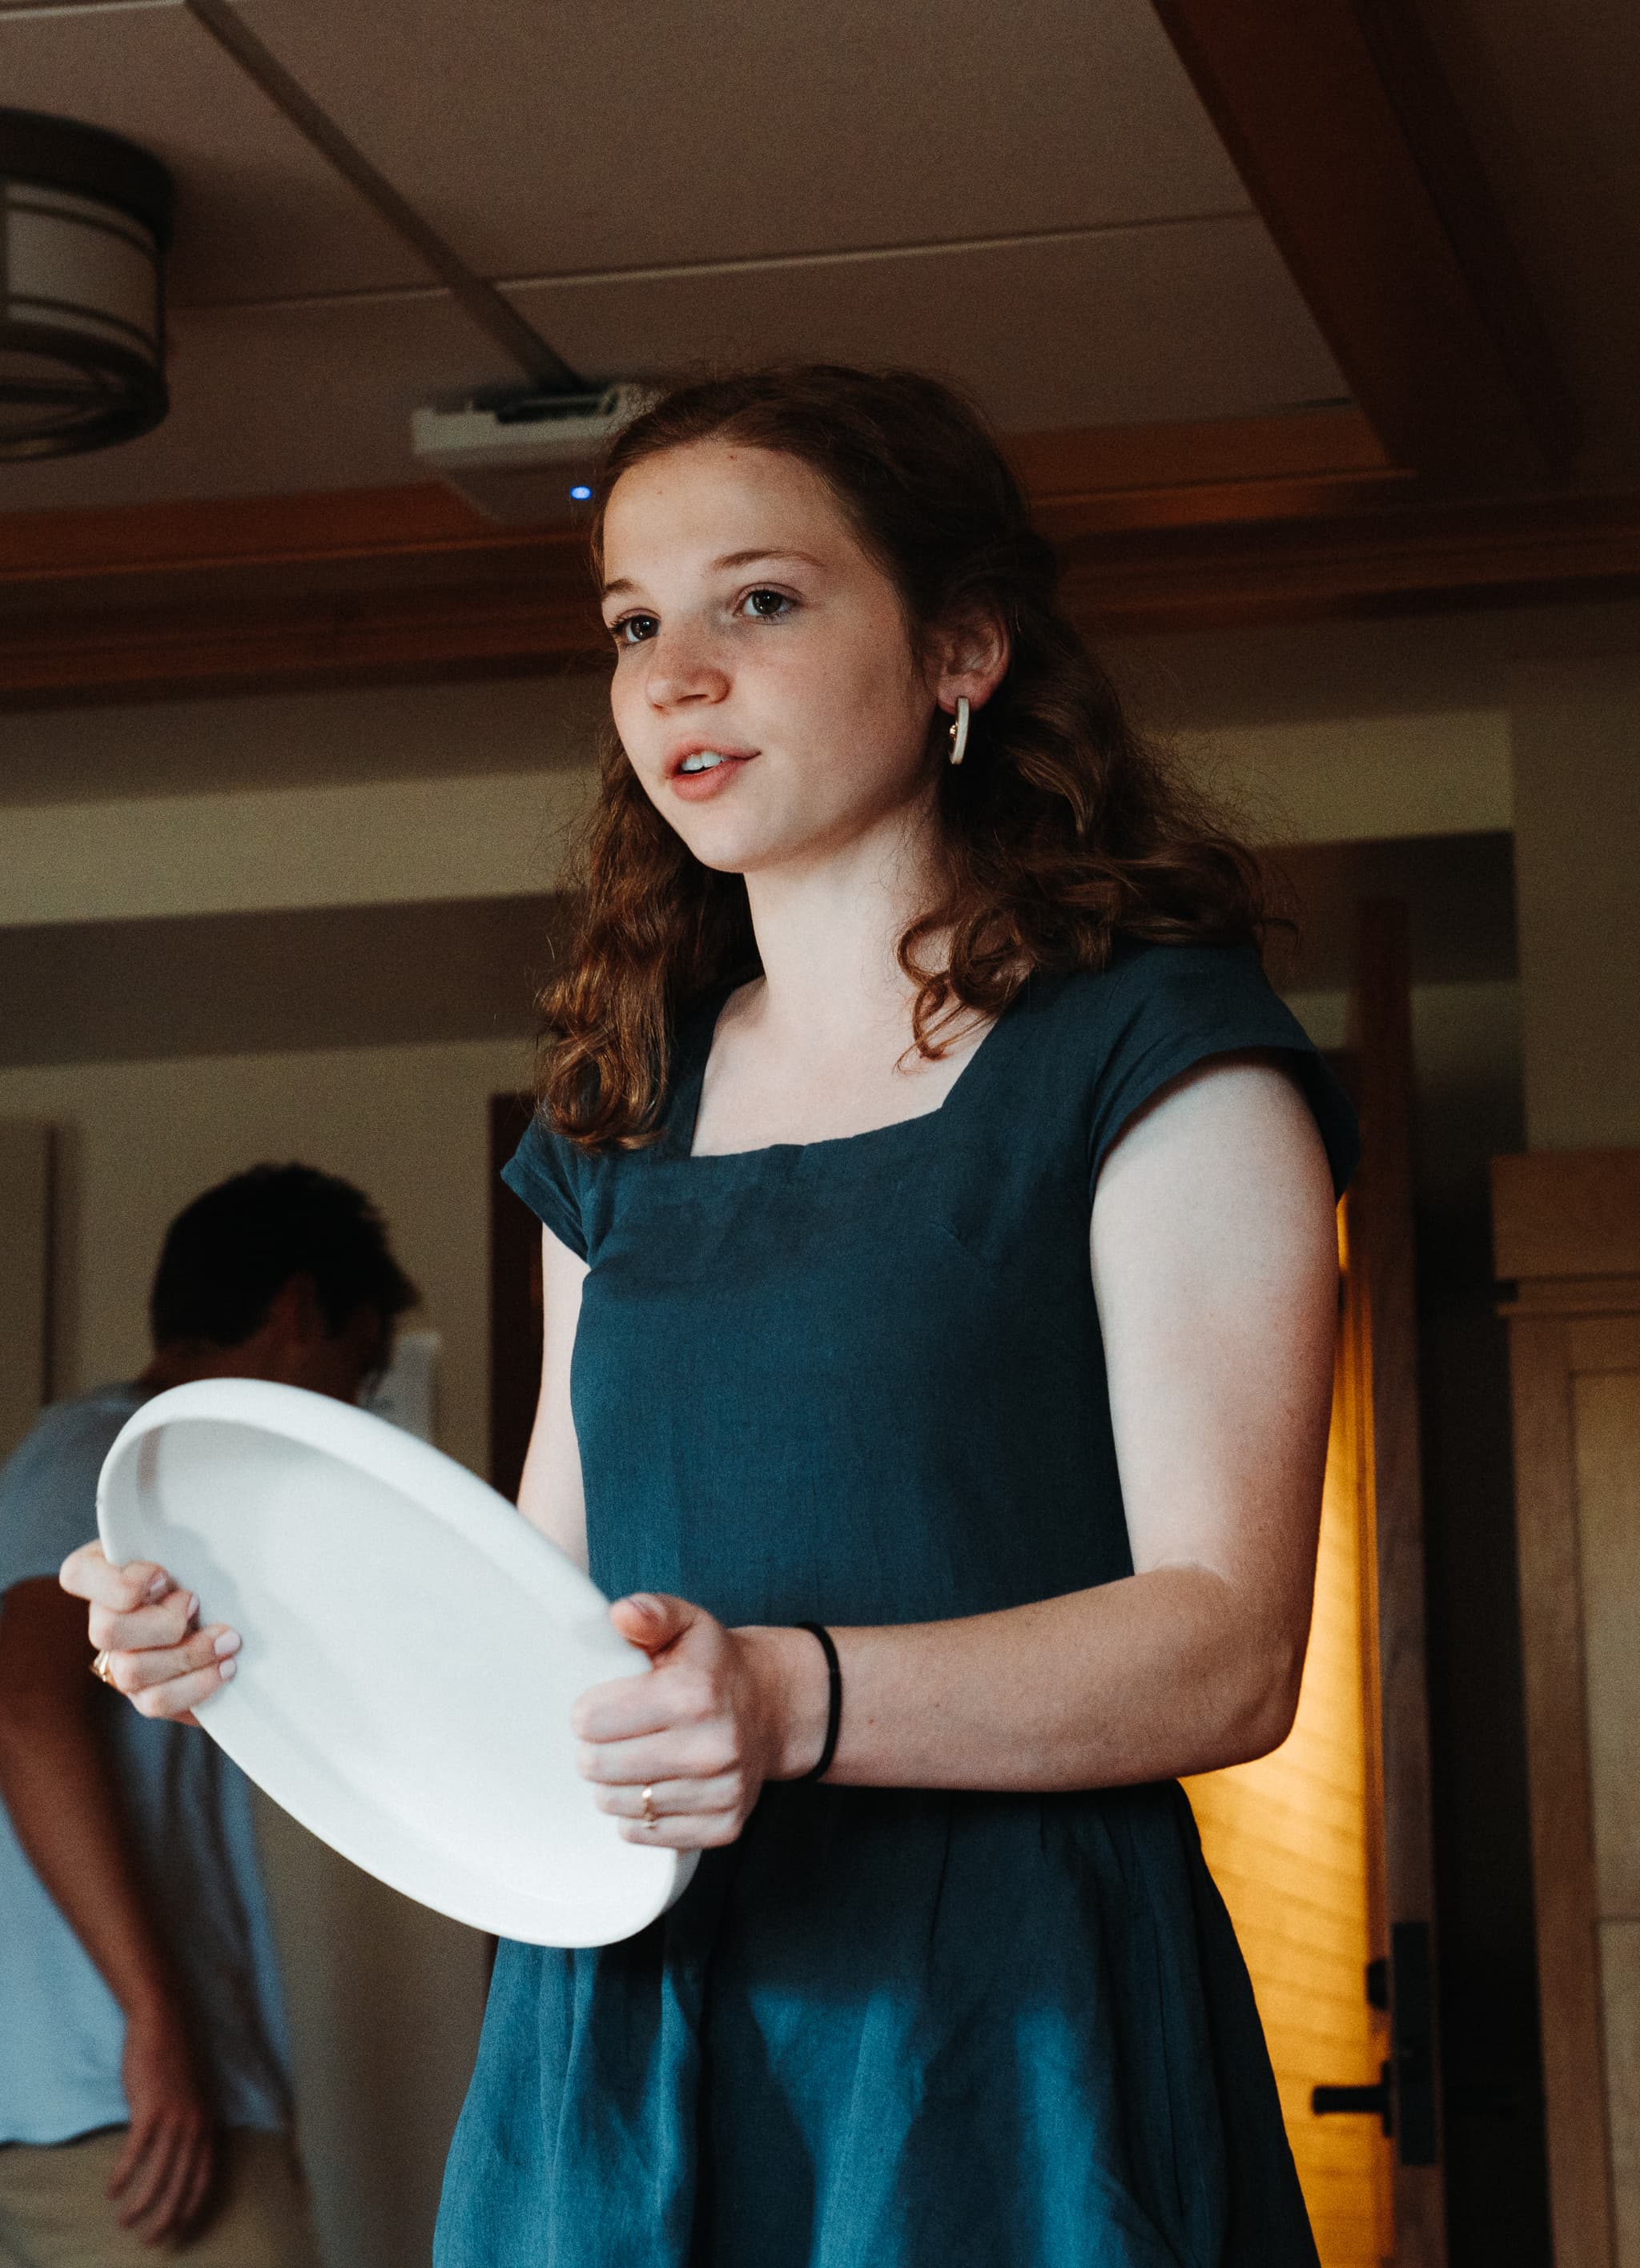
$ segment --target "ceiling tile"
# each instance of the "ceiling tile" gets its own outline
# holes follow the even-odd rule
[[[178,186],[176,238],[170,266],[169,297],[174,306],[428,282],[426,268],[182,7],[163,5],[0,12],[0,82],[7,105],[68,116],[127,135],[167,163]]]
[[[481,273],[515,279],[579,269],[927,241],[1246,210],[1245,195],[1146,0],[1016,0],[1005,11],[989,0],[779,0],[752,9],[742,0],[612,0],[581,10],[528,0],[240,0],[244,18],[365,153]]]
[[[410,409],[429,392],[516,375],[441,293],[390,300],[320,302],[299,307],[181,310],[173,324],[170,369],[173,406],[167,420],[150,435],[112,450],[51,462],[0,467],[0,497],[8,510],[93,507],[163,500],[398,484],[421,477],[409,453]]]
[[[510,294],[525,314],[577,366],[601,376],[661,374],[695,363],[809,357],[909,364],[949,375],[973,392],[1005,431],[1240,416],[1344,395],[1347,387],[1262,227],[1248,217],[986,247],[570,281],[521,287]]]

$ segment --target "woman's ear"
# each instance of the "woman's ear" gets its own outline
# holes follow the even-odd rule
[[[1001,617],[986,608],[958,618],[939,641],[935,654],[934,695],[941,709],[953,710],[959,696],[966,697],[973,710],[979,711],[991,697],[1005,674],[1011,657],[1010,641]]]

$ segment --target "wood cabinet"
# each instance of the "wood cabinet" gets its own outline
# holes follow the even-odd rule
[[[1495,1254],[1510,1328],[1523,1631],[1546,2102],[1555,2268],[1640,2268],[1640,1150],[1540,1153],[1496,1160],[1494,1181]]]

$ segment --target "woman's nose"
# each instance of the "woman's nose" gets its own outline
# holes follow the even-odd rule
[[[728,690],[728,675],[709,639],[691,635],[683,629],[661,632],[655,641],[646,684],[650,705],[663,710],[683,703],[720,701]]]

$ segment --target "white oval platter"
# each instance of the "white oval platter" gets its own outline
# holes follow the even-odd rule
[[[568,1716],[587,1687],[650,1667],[608,1624],[606,1601],[587,1575],[484,1482],[429,1445],[352,1406],[289,1386],[227,1378],[194,1382],[156,1395],[132,1415],[108,1453],[99,1486],[99,1533],[111,1561],[155,1560],[200,1599],[202,1620],[229,1623],[244,1640],[235,1676],[196,1712],[201,1725],[267,1794],[340,1853],[409,1896],[474,1927],[528,1942],[577,1948],[628,1938],[671,1904],[692,1874],[696,1858],[626,1842],[577,1770]]]

